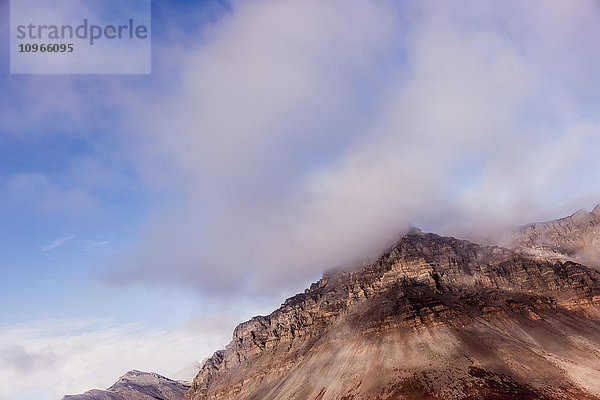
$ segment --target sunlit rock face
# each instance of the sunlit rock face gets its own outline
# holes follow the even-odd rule
[[[184,395],[190,386],[188,383],[172,380],[157,374],[133,370],[128,372],[119,379],[116,383],[106,390],[93,389],[82,394],[64,396],[62,400],[155,400],[159,399],[164,400],[180,400]]]
[[[548,222],[531,224],[524,227],[514,234],[509,243],[516,248],[525,250],[532,254],[572,260],[596,267],[600,266],[600,204],[591,213],[581,210],[568,217]]]
[[[289,299],[269,316],[259,316],[239,325],[235,330],[230,344],[207,360],[185,396],[187,400],[338,399],[600,399],[600,273],[577,263],[444,237],[413,230],[375,261],[352,270],[329,273],[304,292]],[[597,219],[600,211],[597,207],[589,218]]]

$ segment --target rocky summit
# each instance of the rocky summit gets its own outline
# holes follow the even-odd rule
[[[128,372],[119,379],[116,383],[106,390],[93,389],[82,394],[64,396],[62,400],[180,400],[183,396],[190,386],[187,382],[175,381],[154,373],[143,372],[134,370]]]
[[[304,292],[289,299],[270,315],[256,317],[238,326],[229,345],[206,361],[185,396],[186,400],[267,400],[518,399],[600,399],[600,273],[575,262],[493,246],[483,246],[470,242],[413,230],[374,262],[352,270],[329,273]],[[598,207],[591,215],[596,219]]]

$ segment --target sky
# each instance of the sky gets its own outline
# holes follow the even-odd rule
[[[0,13],[0,273],[0,400],[58,399],[65,394],[108,387],[129,369],[150,370],[175,378],[190,378],[193,365],[226,344],[236,323],[270,311],[320,277],[323,271],[377,252],[411,225],[443,234],[468,237],[592,209],[600,199],[600,3],[591,0],[477,1],[308,0],[152,1],[152,73],[148,75],[9,75],[8,1],[1,0]]]

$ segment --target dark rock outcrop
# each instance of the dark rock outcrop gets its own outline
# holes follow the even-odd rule
[[[353,271],[339,271],[328,274],[304,292],[289,299],[270,315],[256,317],[238,326],[229,345],[206,361],[186,395],[187,400],[213,400],[401,399],[600,399],[600,273],[576,263],[520,253],[496,246],[481,246],[471,242],[412,231],[374,262]]]
[[[62,400],[181,400],[186,392],[190,387],[188,383],[172,380],[157,374],[133,370],[128,372],[119,379],[116,383],[106,390],[93,389],[82,394],[64,396]]]

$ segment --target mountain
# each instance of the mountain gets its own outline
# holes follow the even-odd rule
[[[513,234],[509,241],[511,246],[528,250],[531,254],[572,260],[595,266],[600,266],[600,204],[591,213],[581,210],[568,217],[548,222],[529,224]]]
[[[64,396],[62,400],[181,400],[185,393],[190,387],[189,383],[172,380],[157,374],[134,370],[128,372],[119,379],[116,383],[106,390],[93,389],[82,394]]]
[[[282,306],[268,316],[259,316],[241,324],[234,330],[232,342],[206,361],[185,396],[186,400],[277,400],[490,399],[600,399],[600,273],[575,262],[494,246],[483,246],[471,242],[413,230],[375,261],[354,270],[328,273],[304,292],[286,300]],[[576,214],[569,220],[532,228],[538,236],[554,240],[555,248],[565,252],[584,247],[589,218],[596,220],[600,209],[596,208],[590,215]],[[570,234],[581,235],[570,241]]]
[[[205,362],[191,385],[150,373],[130,371],[107,390],[92,390],[80,395],[65,396],[62,400],[134,400],[153,399],[188,400],[291,400],[500,399],[600,399],[600,272],[583,265],[600,267],[600,204],[591,213],[581,210],[571,216],[553,221],[527,225],[503,238],[504,247],[486,246],[463,240],[412,230],[382,255],[351,269],[338,269],[330,271],[303,293],[286,300],[279,309],[267,316],[259,316],[241,324],[235,329],[232,342]]]

